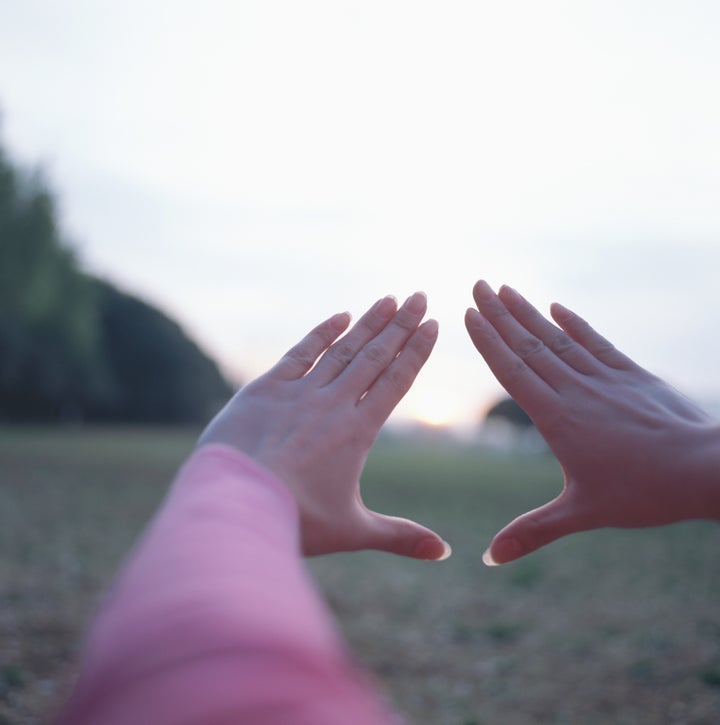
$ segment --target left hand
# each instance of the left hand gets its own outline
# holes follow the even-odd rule
[[[437,534],[415,522],[370,511],[363,503],[360,491],[360,476],[379,429],[408,390],[432,351],[438,335],[438,323],[432,319],[420,324],[426,310],[425,294],[416,292],[399,308],[391,296],[378,301],[343,338],[338,339],[350,323],[349,313],[338,313],[316,327],[264,375],[241,389],[207,427],[198,444],[220,443],[236,447],[275,473],[293,493],[299,506],[303,552],[310,555],[370,548],[422,559],[441,559],[449,555],[449,547]]]
[[[711,417],[661,379],[640,367],[575,313],[555,303],[550,311],[559,328],[546,319],[514,289],[503,286],[497,294],[481,279],[473,290],[477,308],[466,311],[466,325],[471,339],[501,384],[530,416],[562,466],[566,485],[557,498],[516,518],[496,535],[483,559],[489,564],[508,563],[568,534],[597,528],[657,526],[694,518],[720,519],[720,490],[717,471],[720,458],[720,426]]]

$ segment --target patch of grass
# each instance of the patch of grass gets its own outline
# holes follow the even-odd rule
[[[701,682],[712,687],[720,688],[720,665],[702,670],[699,676]]]
[[[526,633],[527,626],[519,623],[497,621],[484,624],[455,623],[452,630],[452,638],[454,642],[461,644],[468,644],[476,646],[488,640],[498,644],[506,644],[515,642]]]
[[[503,622],[495,622],[485,627],[483,632],[495,642],[500,644],[507,643],[511,643],[516,641],[524,634],[525,628],[522,624]]]
[[[629,672],[630,676],[636,680],[643,682],[650,682],[655,678],[657,671],[657,660],[645,657],[637,660],[630,665]]]
[[[26,680],[26,676],[20,668],[16,666],[11,665],[9,666],[5,666],[0,669],[0,689],[4,690],[13,689],[21,689],[24,685]]]
[[[720,640],[720,621],[701,621],[697,623],[696,628],[698,633],[710,640]]]
[[[522,558],[513,568],[509,580],[512,585],[522,589],[530,589],[539,585],[542,581],[544,577],[544,571],[539,559],[533,558]]]
[[[358,658],[380,677],[381,685],[412,723],[540,724],[545,723],[661,722],[682,701],[684,722],[714,723],[720,710],[720,667],[707,665],[716,660],[720,635],[718,551],[720,547],[720,526],[699,522],[639,531],[597,531],[562,539],[513,564],[488,570],[480,558],[493,535],[514,517],[554,497],[560,489],[561,477],[556,461],[548,457],[519,459],[484,456],[473,450],[382,443],[371,456],[362,481],[365,499],[370,508],[415,519],[439,531],[453,546],[453,557],[442,563],[419,562],[376,552],[336,555],[307,561]],[[42,723],[54,700],[66,693],[83,630],[104,588],[162,497],[179,464],[192,447],[197,432],[124,428],[64,429],[0,428],[0,649],[6,674],[0,674],[7,696],[0,699],[0,723]]]

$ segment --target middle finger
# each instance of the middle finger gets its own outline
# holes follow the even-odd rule
[[[396,299],[392,296],[388,295],[375,303],[358,321],[345,336],[333,343],[318,361],[308,377],[321,387],[330,383],[347,367],[366,343],[380,333],[388,324],[395,314],[397,309]]]
[[[479,310],[515,354],[542,379],[557,392],[562,385],[576,376],[576,372],[550,350],[544,341],[530,331],[518,320],[484,280],[480,280],[473,289],[473,295]]]
[[[406,300],[385,328],[363,346],[344,372],[338,376],[337,381],[359,399],[395,359],[422,320],[427,308],[427,299],[424,293],[416,292]]]

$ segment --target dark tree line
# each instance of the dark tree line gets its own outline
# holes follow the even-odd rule
[[[215,363],[188,338],[177,324],[155,308],[82,271],[71,248],[62,237],[54,197],[40,173],[27,171],[14,164],[0,145],[0,421],[54,421],[72,419],[136,422],[176,423],[203,422],[232,392]]]

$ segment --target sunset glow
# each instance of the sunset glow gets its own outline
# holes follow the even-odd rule
[[[444,395],[442,390],[430,390],[425,391],[407,406],[407,413],[422,424],[436,427],[460,425],[463,411],[454,407],[452,398]]]

